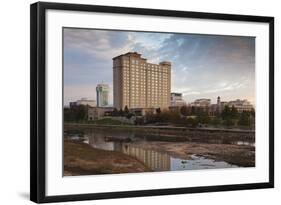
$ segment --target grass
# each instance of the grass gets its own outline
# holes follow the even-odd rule
[[[112,151],[101,150],[90,147],[90,145],[82,143],[78,143],[65,140],[64,143],[64,175],[83,175],[106,174],[130,173],[150,171],[146,166],[137,160],[120,152]]]

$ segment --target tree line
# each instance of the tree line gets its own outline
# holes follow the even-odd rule
[[[204,125],[205,126],[211,125],[216,126],[238,126],[251,127],[255,122],[255,110],[239,112],[234,106],[230,107],[226,105],[221,112],[217,112],[210,115],[209,109],[204,108],[188,106],[181,106],[178,110],[174,111],[170,110],[163,110],[163,111],[159,108],[157,108],[155,113],[147,113],[144,117],[140,118],[136,118],[136,124],[154,124],[158,123],[175,124],[185,126],[190,126],[195,127]],[[88,106],[82,105],[74,106],[68,108],[64,108],[64,120],[67,122],[81,122],[88,121]],[[116,116],[125,117],[129,119],[137,114],[130,111],[126,105],[123,109],[119,109],[114,108],[110,115],[111,116]]]
[[[196,127],[201,125],[226,126],[241,126],[250,127],[254,124],[255,120],[255,110],[253,109],[250,111],[244,111],[240,113],[238,111],[234,106],[230,107],[226,105],[221,112],[215,112],[211,116],[209,110],[205,108],[195,107],[182,106],[179,110],[173,111],[168,110],[160,111],[160,107],[156,113],[157,114],[149,114],[145,116],[147,123],[169,123]]]
[[[88,115],[88,106],[82,105],[78,105],[76,106],[72,106],[68,108],[64,108],[64,121],[69,122],[76,122],[87,121]]]

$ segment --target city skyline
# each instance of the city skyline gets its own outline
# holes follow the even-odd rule
[[[212,35],[178,34],[138,32],[96,30],[82,29],[64,29],[64,105],[83,97],[96,100],[96,93],[95,89],[98,83],[104,83],[109,85],[109,104],[113,105],[113,89],[112,58],[121,54],[128,52],[136,52],[141,53],[144,58],[153,63],[159,63],[160,61],[167,60],[172,62],[171,92],[183,93],[183,98],[187,103],[199,98],[209,98],[215,103],[217,96],[222,96],[225,101],[237,99],[246,99],[255,105],[255,41],[253,37],[216,36]]]

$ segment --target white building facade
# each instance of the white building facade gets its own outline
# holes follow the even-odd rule
[[[179,107],[187,105],[185,104],[187,103],[183,100],[182,96],[182,93],[171,93],[171,106]]]
[[[70,102],[70,107],[75,106],[83,105],[93,107],[97,106],[96,105],[96,101],[94,100],[90,100],[86,98],[81,98],[81,99],[74,102]]]

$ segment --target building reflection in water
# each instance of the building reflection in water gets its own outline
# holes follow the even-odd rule
[[[168,154],[164,153],[157,152],[155,151],[134,146],[131,144],[125,143],[127,144],[122,144],[122,152],[130,156],[134,157],[145,164],[148,167],[152,170],[155,171],[169,171],[170,169],[170,157]]]
[[[137,146],[132,143],[124,143],[120,142],[108,141],[106,140],[108,136],[103,135],[105,134],[97,133],[90,133],[86,135],[86,138],[88,138],[88,143],[93,147],[99,149],[105,150],[118,151],[135,158],[140,161],[153,171],[168,171],[170,170],[171,158],[167,153],[162,153],[152,150],[147,149]]]
[[[85,135],[85,136],[88,140],[88,144],[92,146],[94,148],[111,151],[121,151],[122,149],[122,142],[113,141],[109,141],[108,138],[112,137],[111,135],[103,133],[104,132],[93,132]],[[124,135],[120,134],[120,137]],[[113,136],[116,136],[116,132],[115,135]]]

